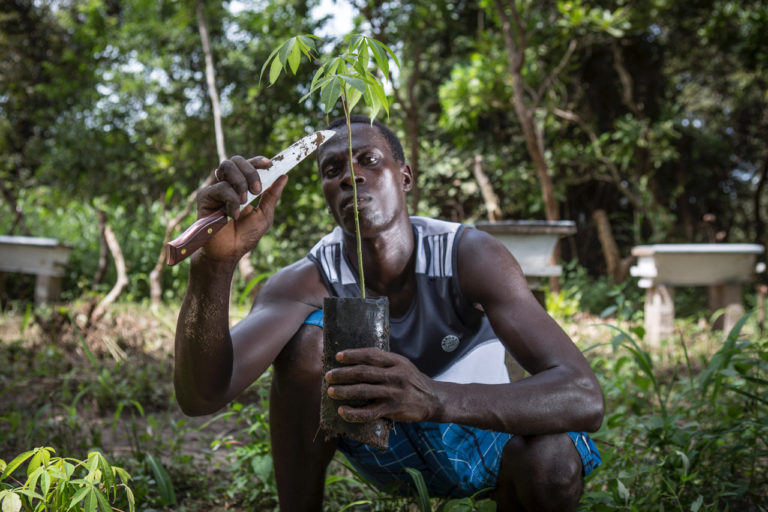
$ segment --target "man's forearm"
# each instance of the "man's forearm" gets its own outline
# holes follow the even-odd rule
[[[510,384],[459,384],[444,382],[436,382],[437,406],[431,421],[459,423],[486,429],[522,435],[545,434],[576,430],[595,431],[601,426],[604,408],[602,393],[596,380],[588,376],[570,378],[553,369]]]
[[[175,361],[174,380],[176,395],[180,406],[185,413],[192,415],[210,414],[224,405],[232,373],[233,352],[229,329],[229,301],[234,265],[213,264],[205,260],[204,256],[196,254],[192,259],[188,286],[178,319],[175,341]]]

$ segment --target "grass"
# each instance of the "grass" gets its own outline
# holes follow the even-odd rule
[[[113,464],[129,472],[137,510],[277,510],[277,504],[268,433],[268,373],[221,413],[207,418],[186,418],[178,409],[171,390],[172,340],[177,308],[171,307],[154,312],[139,304],[121,304],[97,326],[85,333],[77,326],[85,304],[72,303],[54,310],[16,309],[0,316],[0,458],[8,462],[19,454],[39,446],[52,446],[59,456],[86,459],[93,448],[99,448]],[[603,427],[594,436],[603,456],[604,464],[588,478],[581,508],[586,511],[629,510],[647,511],[768,510],[768,337],[761,334],[754,318],[748,315],[730,334],[710,330],[702,321],[678,321],[677,336],[651,352],[643,343],[639,316],[630,314],[605,320],[570,310],[558,319],[586,354],[602,383],[608,409]],[[326,510],[428,510],[442,505],[443,510],[489,510],[487,502],[442,503],[417,496],[400,500],[376,493],[338,457],[333,463],[326,486]],[[232,314],[236,321],[247,313],[239,305]]]

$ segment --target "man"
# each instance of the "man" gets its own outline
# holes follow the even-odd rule
[[[269,167],[269,159],[232,157],[217,169],[218,182],[199,194],[199,217],[224,206],[233,220],[191,259],[189,284],[177,325],[175,380],[177,398],[185,414],[211,414],[229,402],[274,363],[270,419],[280,510],[321,510],[325,470],[336,448],[342,450],[361,473],[382,489],[405,493],[410,478],[403,468],[413,466],[422,472],[433,495],[466,496],[490,487],[500,510],[573,510],[582,494],[583,476],[601,461],[592,441],[582,431],[596,431],[601,425],[604,405],[600,386],[583,355],[534,298],[516,261],[503,245],[485,233],[461,225],[409,216],[405,197],[414,180],[398,140],[383,124],[356,116],[352,126],[352,158],[358,195],[359,216],[367,296],[388,296],[391,316],[391,353],[373,349],[343,350],[336,359],[345,365],[322,375],[322,299],[329,295],[358,295],[351,175],[349,171],[348,132],[342,120],[330,124],[337,133],[318,149],[317,157],[324,196],[338,227],[314,247],[308,256],[278,271],[262,288],[249,315],[230,330],[228,312],[231,279],[238,260],[256,245],[272,223],[274,209],[288,178],[282,177],[265,191],[257,208],[238,209],[248,189],[255,193],[261,189],[256,169]],[[328,394],[337,399],[367,399],[366,407],[340,407],[340,415],[349,422],[388,418],[396,423],[385,453],[345,438],[326,440],[318,432],[321,378],[328,382]],[[511,384],[504,369],[504,348],[532,375]]]

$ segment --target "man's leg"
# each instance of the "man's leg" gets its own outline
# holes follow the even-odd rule
[[[281,512],[321,511],[322,507],[325,473],[336,447],[336,441],[326,442],[323,432],[319,432],[319,419],[322,371],[322,328],[310,325],[303,325],[275,360],[270,402],[270,427],[276,479]]]
[[[568,434],[560,434],[537,436],[515,436],[505,446],[499,471],[498,486],[494,494],[499,512],[518,511],[557,511],[564,512],[576,509],[583,490],[582,461],[577,450]]]

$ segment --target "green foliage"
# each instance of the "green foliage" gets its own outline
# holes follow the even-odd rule
[[[601,318],[614,317],[621,321],[636,320],[641,311],[644,298],[644,293],[631,278],[620,284],[613,283],[611,279],[606,276],[591,277],[584,266],[580,265],[577,260],[572,260],[563,266],[562,290],[558,297],[547,297],[547,306],[552,305],[554,313],[562,316],[561,309],[568,308],[572,311],[574,307],[573,302],[578,302],[578,310],[600,316]]]
[[[754,334],[752,339],[743,335],[741,330],[754,329],[747,315],[739,321],[713,357],[698,359],[690,354],[685,340],[680,340],[679,360],[674,362],[671,375],[657,366],[658,355],[647,352],[631,334],[621,331],[611,340],[612,354],[592,358],[606,397],[608,413],[603,427],[596,435],[604,460],[603,466],[590,479],[583,503],[586,510],[761,510],[767,506],[768,482],[765,464],[768,446],[768,338]]]
[[[384,89],[382,81],[374,73],[379,70],[385,78],[390,76],[389,59],[393,60],[399,70],[400,65],[396,56],[390,48],[375,39],[363,35],[356,34],[348,36],[348,43],[340,55],[323,60],[319,58],[315,43],[319,38],[311,35],[301,35],[290,38],[275,49],[266,60],[261,71],[261,77],[269,66],[269,83],[273,85],[282,73],[289,70],[294,75],[298,70],[302,55],[306,56],[310,61],[319,60],[320,65],[315,73],[309,91],[298,101],[303,102],[315,93],[319,93],[324,113],[328,114],[341,99],[345,112],[350,112],[362,98],[371,111],[370,117],[374,118],[382,108],[388,115],[390,102]]]
[[[40,447],[20,454],[8,463],[0,459],[0,503],[4,512],[18,512],[23,509],[29,510],[66,510],[112,512],[112,503],[121,505],[126,502],[131,512],[135,511],[135,500],[128,482],[132,477],[122,468],[110,464],[105,456],[99,451],[91,451],[86,460],[52,456],[56,451],[50,447]],[[26,480],[21,481],[17,470],[27,461]]]
[[[488,499],[477,499],[477,496],[482,494],[491,489],[486,489],[478,491],[472,497],[448,499],[440,504],[439,510],[447,512],[496,512],[496,503]],[[424,478],[418,470],[414,468],[406,468],[406,471],[412,479],[417,491],[417,505],[419,512],[429,512],[433,511],[432,504]]]

